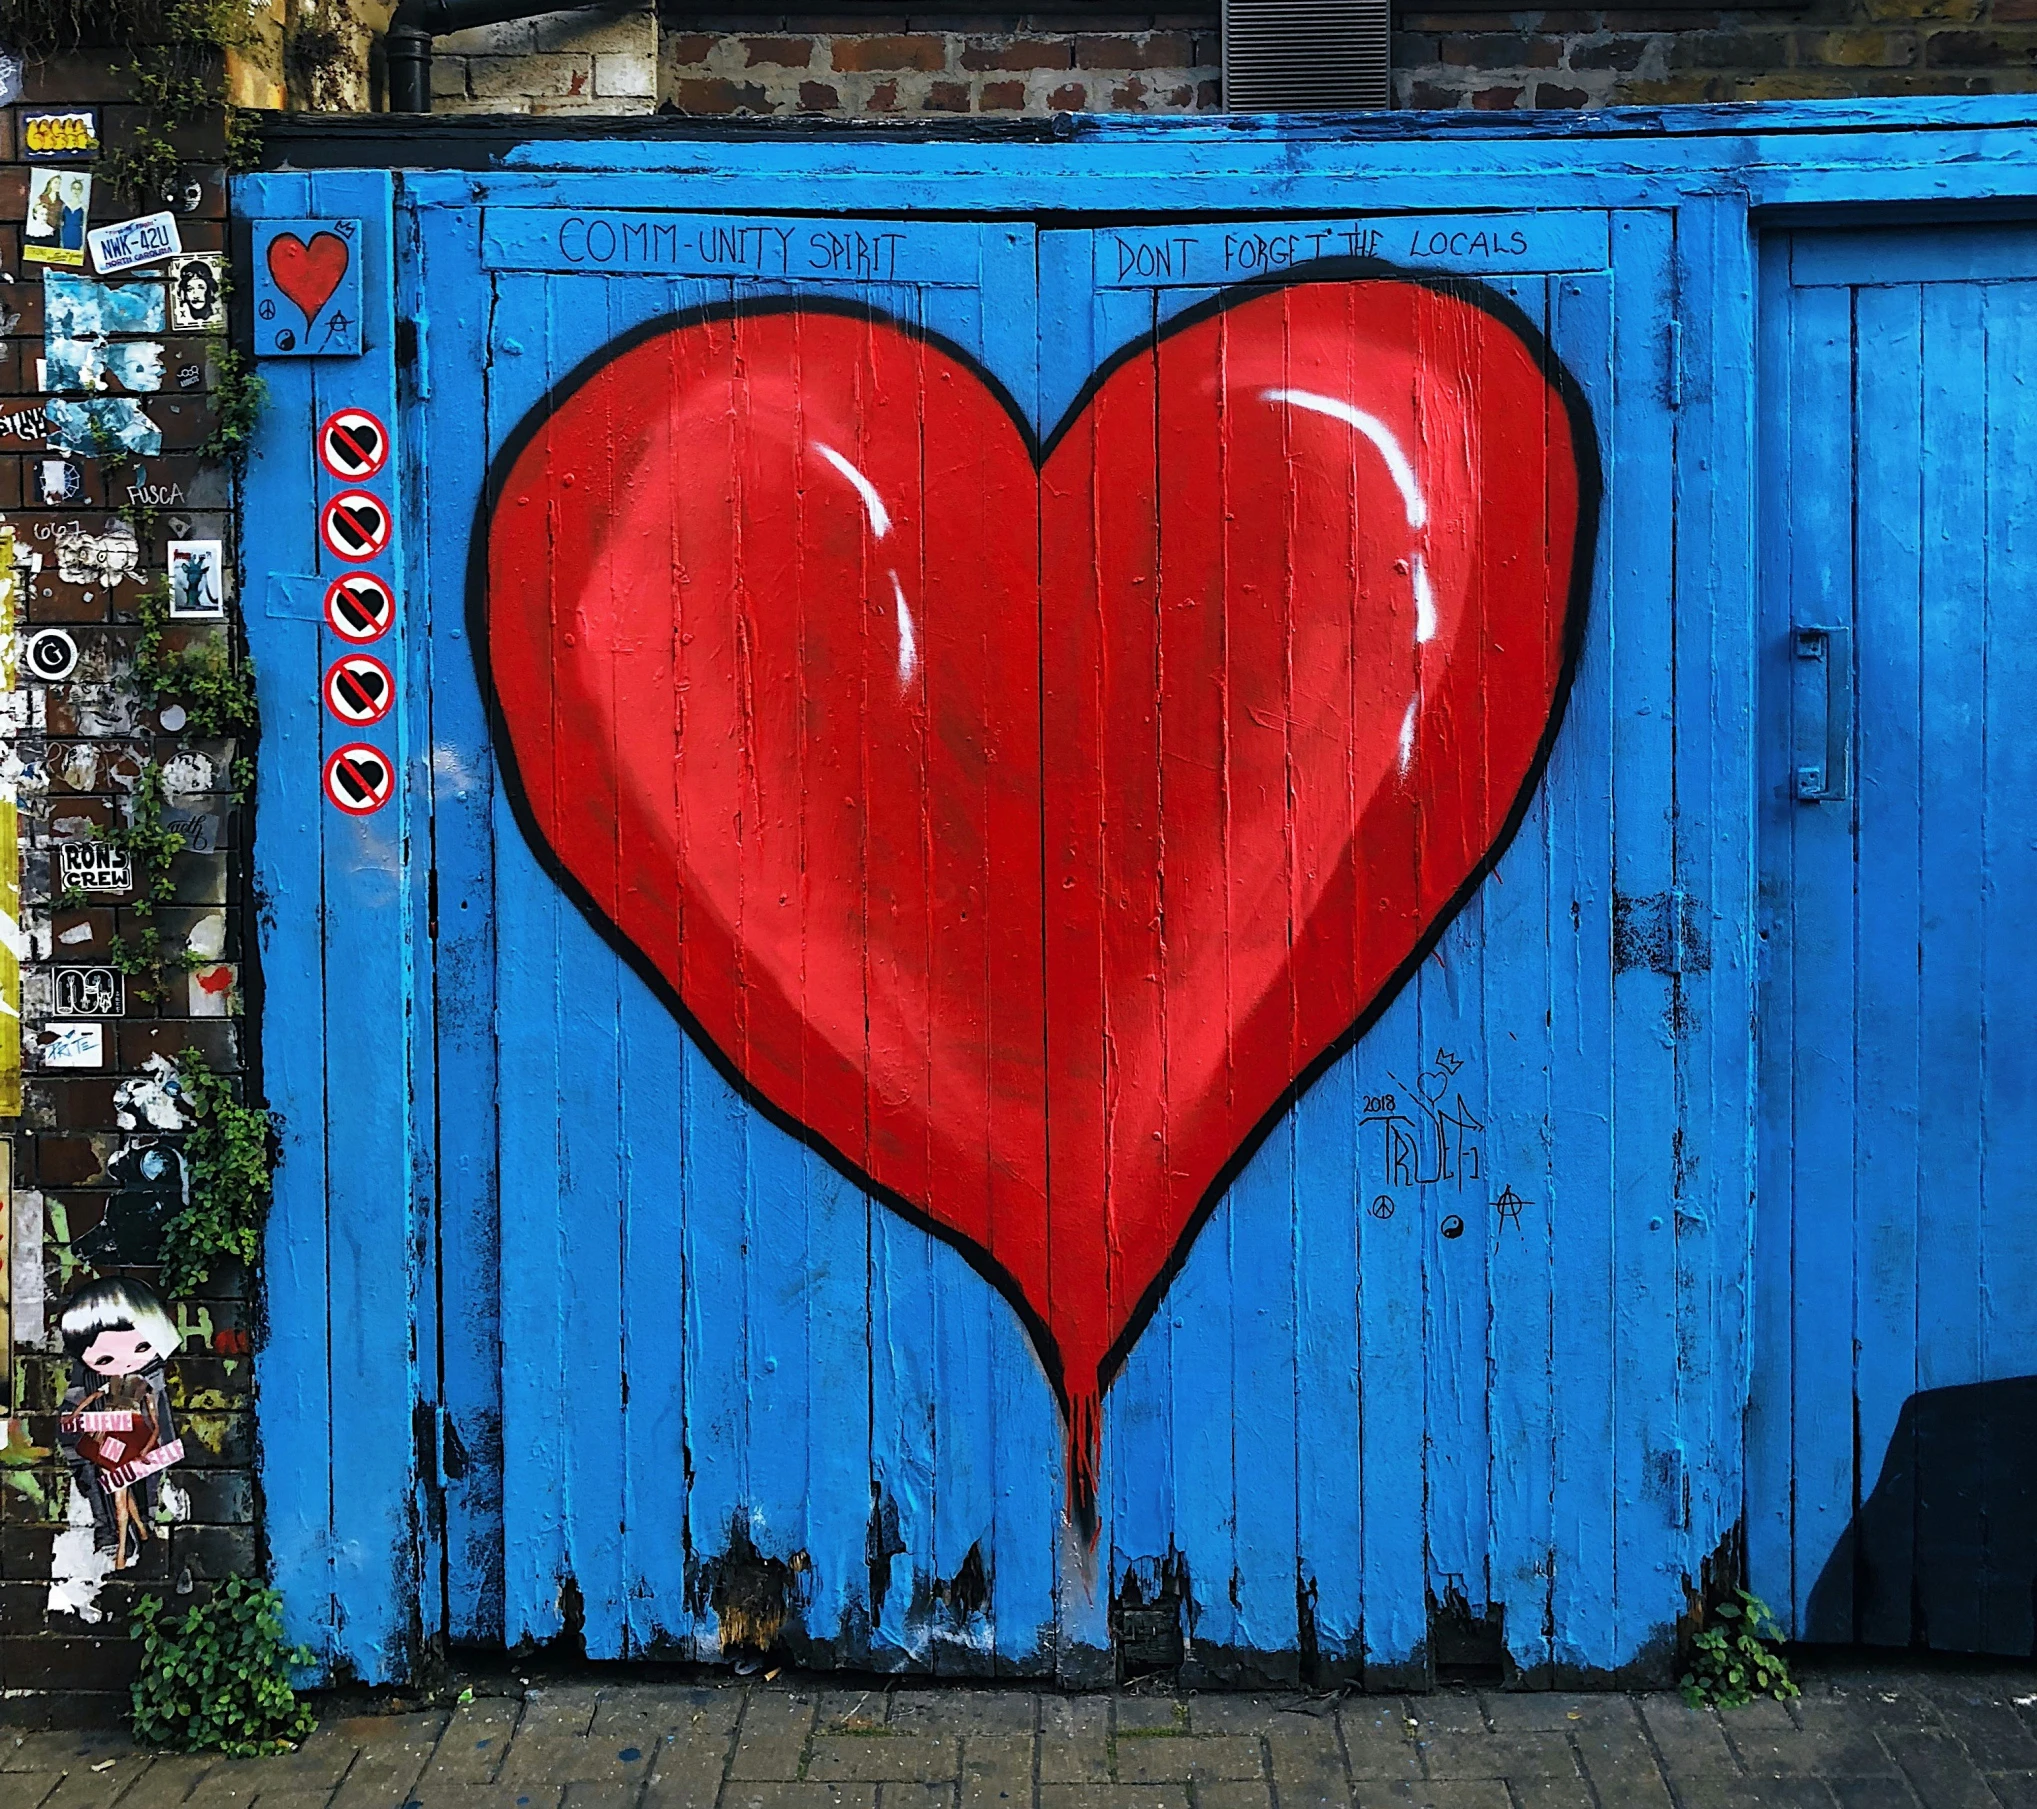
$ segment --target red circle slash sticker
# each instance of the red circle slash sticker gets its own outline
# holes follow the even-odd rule
[[[386,428],[378,417],[362,408],[336,410],[321,426],[318,437],[318,455],[327,472],[342,481],[357,482],[374,476],[386,462],[389,444]]]
[[[324,599],[324,612],[329,626],[341,638],[355,644],[366,644],[383,636],[393,620],[394,598],[387,584],[373,573],[359,572],[334,580]]]
[[[335,661],[325,674],[324,693],[327,704],[335,716],[352,726],[369,726],[382,720],[392,705],[394,694],[393,675],[378,658],[358,652]]]
[[[386,755],[370,744],[351,744],[337,749],[328,759],[324,771],[324,790],[330,802],[345,813],[360,816],[371,814],[387,802],[393,783],[393,772]]]
[[[362,561],[377,555],[386,547],[392,527],[387,505],[368,492],[349,491],[334,497],[325,505],[320,526],[326,546],[340,558]]]

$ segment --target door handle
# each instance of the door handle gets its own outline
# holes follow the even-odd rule
[[[1798,661],[1822,664],[1823,746],[1821,763],[1798,765],[1795,776],[1795,797],[1803,803],[1847,800],[1852,792],[1852,736],[1854,699],[1851,628],[1814,626],[1796,628],[1793,639]]]

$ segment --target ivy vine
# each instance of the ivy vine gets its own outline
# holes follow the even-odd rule
[[[252,1266],[258,1258],[261,1231],[272,1191],[275,1125],[268,1111],[238,1101],[230,1076],[213,1071],[195,1049],[186,1049],[179,1058],[180,1101],[190,1120],[183,1147],[189,1201],[164,1223],[160,1264],[166,1292],[187,1295],[206,1284],[216,1263],[233,1259]]]
[[[310,1650],[284,1643],[278,1592],[235,1575],[226,1579],[210,1599],[181,1614],[167,1613],[161,1599],[146,1595],[135,1605],[129,1635],[143,1642],[140,1669],[131,1693],[135,1737],[143,1744],[185,1752],[214,1751],[241,1758],[290,1751],[313,1731],[317,1718],[291,1687],[290,1670],[313,1662]]]
[[[189,724],[198,734],[216,737],[253,734],[259,724],[252,661],[237,657],[224,635],[212,634],[187,647],[172,649],[168,643],[168,579],[159,575],[144,588],[137,603],[138,633],[130,675],[137,694],[152,708],[172,700],[184,706]]]

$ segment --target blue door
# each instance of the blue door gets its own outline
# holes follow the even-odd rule
[[[1764,248],[1762,382],[1761,1090],[1756,1370],[1749,1458],[1749,1544],[1754,1583],[1803,1639],[2022,1654],[2032,1650],[2037,1551],[2037,1067],[2030,903],[2037,880],[2037,763],[2026,728],[2037,674],[2037,509],[2028,477],[2037,458],[2037,235],[2022,227],[1779,234]]]
[[[252,488],[250,560],[277,573],[253,633],[269,730],[259,855],[271,896],[324,901],[266,925],[272,1099],[290,1123],[271,1236],[277,1337],[263,1360],[265,1477],[300,1632],[331,1662],[392,1676],[416,1641],[571,1640],[596,1657],[790,1652],[819,1665],[1091,1679],[1154,1665],[1226,1680],[1344,1677],[1403,1688],[1459,1666],[1544,1684],[1646,1670],[1737,1512],[1738,1378],[1715,1333],[1731,1284],[1745,1039],[1732,850],[1696,831],[1722,772],[1705,633],[1678,631],[1678,434],[1711,432],[1679,369],[1673,214],[1593,205],[1437,216],[1426,180],[1369,220],[1336,211],[1336,188],[1199,177],[1197,218],[1168,225],[1179,183],[1091,175],[1137,226],[1025,204],[971,218],[906,216],[876,175],[801,213],[794,184],[730,166],[726,184],[640,172],[623,211],[605,175],[262,177],[241,191],[255,215],[361,214],[386,250],[360,368],[278,361]],[[972,1120],[997,1206],[984,1223],[899,1174],[940,1152],[910,1091],[868,1087],[845,1125],[822,1046],[777,1042],[761,984],[717,1022],[710,914],[621,921],[664,861],[612,758],[626,743],[658,786],[726,755],[756,801],[686,853],[705,898],[726,878],[755,928],[737,950],[812,1029],[832,1011],[829,935],[800,889],[847,845],[819,807],[879,833],[871,775],[894,757],[970,776],[988,814],[945,820],[929,778],[919,887],[858,893],[859,925],[923,918],[943,1008],[905,1028],[945,1036],[973,971],[992,1031],[969,1046],[1097,1109],[1048,1128],[1062,1176],[1110,1145],[1094,1299],[1080,1265],[1026,1273],[1023,1128]],[[377,737],[401,778],[386,812],[304,822],[327,749],[318,676],[351,636],[303,529],[328,491],[303,451],[324,411],[353,403],[392,423],[403,535],[386,556],[401,707]],[[876,599],[856,627],[855,707],[876,722],[956,649],[940,640],[986,572],[1019,573],[1020,608],[969,617],[987,649],[969,706],[863,736],[847,766],[813,732],[829,588],[803,572],[848,573]],[[1378,572],[1398,666],[1297,636],[1353,569]],[[798,860],[771,867],[772,793],[745,710],[801,747]],[[1325,789],[1381,803],[1389,860],[1353,861],[1303,805]],[[1073,806],[998,817],[1003,722]],[[834,395],[929,426],[906,457],[814,425]],[[1460,435],[1450,395],[1531,397],[1500,459]],[[1147,640],[1095,636],[1085,570],[1153,599]],[[1363,284],[1414,414],[1361,402]],[[749,490],[771,408],[813,444],[796,485]],[[957,1076],[872,1009],[862,1041],[937,1093]],[[1309,912],[1354,870],[1388,903],[1328,945]],[[1204,947],[1275,975],[1256,1018],[1191,969]],[[741,605],[723,641],[665,614],[709,573]],[[1035,900],[1031,981],[982,932],[1010,897]],[[1110,995],[1090,1045],[1054,1040],[1088,963]],[[1472,597],[1522,614],[1430,672]],[[672,700],[709,731],[644,766],[642,731]],[[360,1302],[412,1330],[400,1374],[377,1364]],[[995,1034],[999,1008],[1044,990],[1045,1041]],[[935,488],[961,527],[893,561]],[[683,448],[639,416],[684,376]],[[1178,380],[1189,351],[1234,382],[1221,406]],[[705,496],[727,529],[714,545],[670,528]],[[606,661],[601,695],[549,681],[593,649]],[[589,489],[627,534],[581,532]],[[1083,489],[1102,447],[1126,483]],[[1214,1048],[1220,1085],[1180,1079]],[[1172,545],[1207,557],[1184,587]]]

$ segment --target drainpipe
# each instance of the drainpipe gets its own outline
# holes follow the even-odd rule
[[[593,0],[516,0],[401,0],[384,38],[390,112],[428,114],[431,110],[432,39],[456,31],[564,11],[586,10]]]

